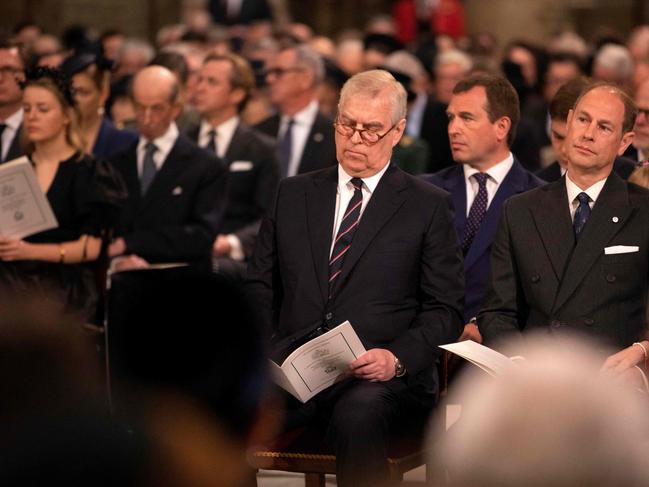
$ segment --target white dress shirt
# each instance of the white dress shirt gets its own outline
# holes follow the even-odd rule
[[[607,178],[602,179],[585,190],[583,190],[576,185],[570,178],[568,174],[567,174],[565,179],[571,220],[574,220],[574,216],[579,204],[577,197],[581,192],[585,192],[590,198],[589,207],[592,209],[606,182]]]
[[[0,160],[4,161],[6,158],[12,143],[18,131],[23,120],[23,110],[22,108],[10,116],[3,122],[6,126],[2,134],[2,154],[0,154]]]
[[[157,170],[159,172],[173,147],[179,134],[178,128],[174,122],[172,122],[167,130],[162,136],[150,141],[145,138],[140,136],[137,148],[137,164],[138,176],[142,177],[144,155],[146,151],[146,144],[151,141],[157,148],[153,155],[154,162]]]
[[[293,176],[298,173],[300,161],[302,157],[306,143],[319,109],[318,102],[314,100],[301,111],[290,117],[283,115],[281,116],[280,125],[278,136],[278,145],[283,138],[287,128],[290,118],[294,121],[292,129],[292,138],[291,157],[288,169],[287,176]]]
[[[488,175],[486,186],[488,196],[487,209],[488,209],[500,185],[507,175],[513,165],[514,161],[513,156],[510,152],[507,158],[493,166],[486,172]],[[466,214],[468,215],[472,204],[479,190],[479,185],[476,179],[472,175],[481,172],[465,163],[463,166],[466,189],[467,202],[466,207]]]
[[[227,152],[233,136],[239,124],[239,116],[235,115],[216,127],[214,127],[205,120],[201,121],[198,140],[198,145],[204,148],[208,145],[210,138],[209,132],[214,129],[216,133],[215,141],[216,143],[216,154],[219,158],[223,158]]]
[[[338,181],[335,214],[333,229],[332,242],[330,249],[330,257],[333,250],[336,236],[342,222],[343,217],[349,203],[353,196],[355,189],[351,182],[353,177],[346,173],[346,172],[339,163],[338,168]],[[362,178],[362,192],[361,217],[365,209],[381,178],[391,163],[389,162],[376,174],[370,177]]]

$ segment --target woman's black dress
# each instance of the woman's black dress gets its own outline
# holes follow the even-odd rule
[[[84,234],[105,239],[109,236],[126,196],[125,184],[108,162],[96,160],[89,156],[76,155],[60,163],[46,196],[58,221],[58,227],[24,238],[30,243],[57,243],[77,240]],[[68,309],[81,313],[84,319],[93,320],[97,302],[96,261],[77,264],[66,264],[37,261],[20,261],[6,262],[0,260],[0,283],[14,291],[25,292],[47,292]]]

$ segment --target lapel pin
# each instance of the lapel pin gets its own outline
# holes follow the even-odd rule
[[[316,142],[322,142],[324,139],[324,137],[322,133],[315,133],[313,137],[313,140]]]
[[[612,218],[612,222],[614,223],[618,223],[619,222],[619,218],[617,216],[613,216]]]

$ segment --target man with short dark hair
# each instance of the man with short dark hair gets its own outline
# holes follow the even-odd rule
[[[623,180],[612,171],[615,157],[622,154],[633,139],[633,125],[637,111],[633,102],[618,86],[597,82],[584,90],[569,113],[564,148],[568,165],[565,176],[552,183],[512,198],[505,203],[499,229],[493,244],[491,286],[478,317],[478,325],[486,343],[491,345],[535,331],[557,335],[584,335],[606,350],[622,350],[608,358],[604,367],[619,373],[646,359],[648,350],[646,310],[649,281],[649,234],[646,230],[649,217],[649,192]]]
[[[455,228],[461,243],[464,259],[466,294],[464,313],[465,328],[461,338],[481,342],[481,336],[475,324],[475,319],[485,294],[490,274],[490,253],[504,201],[511,196],[539,186],[543,183],[524,168],[512,154],[510,150],[520,116],[518,96],[512,85],[504,78],[492,75],[476,74],[460,80],[455,87],[447,109],[448,131],[453,157],[457,164],[424,178],[452,194],[455,208]]]
[[[174,120],[182,108],[178,100],[179,88],[175,75],[162,66],[150,66],[143,69],[134,77],[131,90],[140,137],[137,143],[112,160],[128,185],[129,197],[115,232],[117,237],[109,246],[109,256],[120,258],[117,265],[122,269],[145,267],[150,263],[187,262],[206,270],[210,269],[210,251],[225,207],[227,173],[221,160],[193,144],[187,137],[179,133]]]
[[[20,144],[23,117],[22,102],[22,91],[18,82],[23,79],[25,66],[22,54],[18,46],[6,41],[0,41],[0,163],[15,159],[23,154]]]
[[[190,138],[225,161],[229,168],[228,198],[224,218],[212,250],[214,269],[220,272],[237,275],[242,274],[245,266],[244,262],[252,253],[262,216],[270,209],[278,181],[278,165],[275,155],[275,145],[272,139],[252,129],[239,119],[239,114],[244,107],[254,86],[254,74],[246,60],[233,54],[211,55],[206,58],[199,74],[195,98],[195,106],[202,118],[201,123],[187,132]]]
[[[333,120],[320,112],[317,99],[319,86],[324,76],[324,65],[320,56],[307,45],[296,45],[281,50],[269,63],[266,70],[266,80],[269,86],[271,103],[278,109],[278,113],[257,124],[254,128],[265,134],[277,139],[277,146],[281,177],[292,176],[334,165],[336,161],[332,125]]]
[[[557,92],[550,104],[549,111],[551,120],[550,131],[550,138],[557,160],[535,174],[540,178],[549,182],[555,181],[561,178],[567,170],[568,162],[563,146],[567,130],[567,118],[569,112],[573,107],[581,92],[590,84],[586,78],[580,77],[565,83]],[[627,179],[635,168],[634,162],[626,157],[617,156],[614,162],[613,169],[622,179]]]

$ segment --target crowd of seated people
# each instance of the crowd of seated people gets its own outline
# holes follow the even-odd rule
[[[605,343],[604,367],[642,385],[641,366],[649,356],[645,314],[648,271],[634,278],[624,272],[647,264],[644,231],[637,226],[649,206],[647,193],[649,144],[649,27],[636,28],[628,38],[609,36],[589,42],[572,33],[557,34],[541,46],[518,38],[501,49],[489,34],[458,38],[422,31],[418,37],[405,38],[397,20],[380,14],[363,28],[324,37],[302,23],[273,24],[274,8],[248,11],[241,1],[238,19],[222,2],[210,2],[211,11],[193,9],[182,23],[162,27],[152,43],[111,28],[96,37],[90,28],[73,27],[56,37],[27,22],[0,37],[0,164],[26,156],[59,224],[57,228],[19,239],[0,234],[0,286],[13,292],[53,296],[57,313],[72,311],[76,321],[103,323],[105,273],[185,265],[208,280],[218,274],[228,286],[246,283],[272,346],[312,332],[318,334],[353,316],[368,354],[354,362],[351,383],[290,412],[323,420],[340,458],[339,485],[381,485],[383,432],[374,436],[378,451],[358,453],[341,405],[364,406],[376,395],[384,402],[379,421],[392,422],[405,406],[428,414],[439,397],[437,378],[432,379],[443,342],[469,339],[498,347],[502,338],[525,337],[529,327],[545,327],[552,333],[584,333]],[[163,280],[148,306],[183,289]],[[169,408],[155,412],[163,422],[188,405],[171,401]],[[145,308],[126,318],[152,319]],[[156,445],[161,455],[174,455],[168,445]],[[356,223],[341,232],[351,214]],[[621,319],[623,330],[609,326]]]

